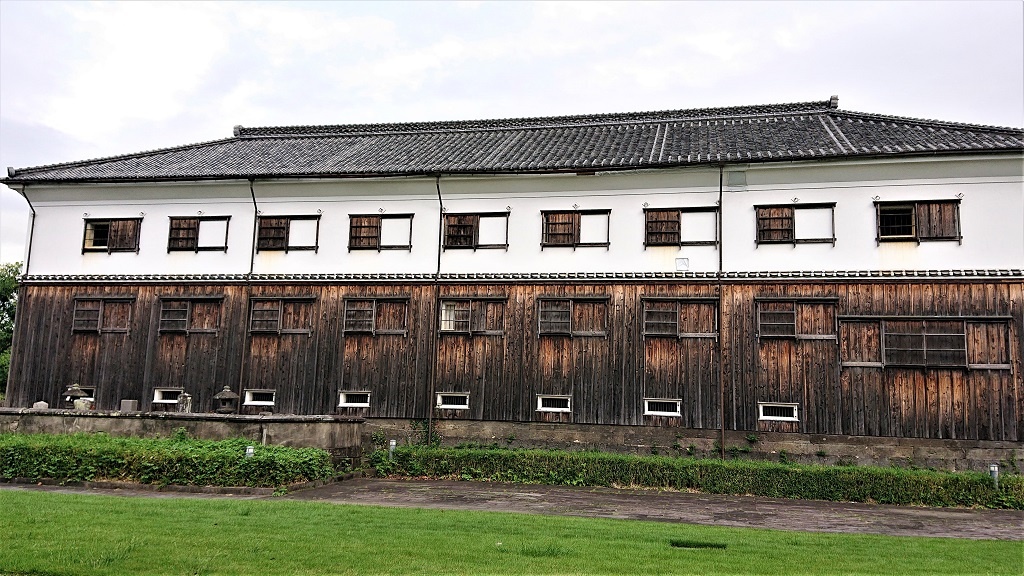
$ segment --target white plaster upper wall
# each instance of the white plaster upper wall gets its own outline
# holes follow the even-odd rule
[[[774,166],[752,167],[747,171],[747,185],[740,188],[728,188],[724,196],[726,219],[723,224],[725,268],[730,271],[869,270],[989,269],[1024,267],[1024,183],[1020,171],[1020,160],[994,160],[986,162],[938,161],[906,163],[887,162],[870,165],[843,165],[792,170]],[[902,201],[940,199],[956,200],[962,194],[960,209],[962,245],[954,241],[890,242],[876,243],[875,196],[881,201]],[[835,202],[835,244],[756,244],[755,204],[793,204],[793,198],[799,198],[798,204]]]
[[[718,170],[704,170],[665,174],[600,174],[592,176],[518,177],[484,177],[442,180],[442,190],[446,212],[509,212],[508,249],[445,250],[442,255],[442,273],[502,272],[525,273],[590,272],[672,272],[677,270],[676,258],[689,258],[689,271],[713,271],[717,269],[717,252],[715,247],[644,247],[644,204],[651,208],[714,206],[717,199]],[[542,247],[542,210],[609,210],[609,247]]]
[[[27,192],[36,212],[28,274],[91,274],[104,275],[127,274],[234,274],[248,272],[252,236],[253,210],[247,183],[243,185],[215,184],[184,185],[172,184],[137,186],[110,185],[104,186],[75,186],[67,193],[68,188],[44,187],[29,187]],[[201,210],[205,216],[230,216],[227,251],[167,252],[169,218],[195,216]],[[139,252],[82,252],[85,218],[136,218],[142,217]]]
[[[255,183],[254,190],[262,216],[311,215],[320,214],[319,247],[318,251],[261,251],[255,255],[253,272],[265,274],[299,274],[314,273],[343,274],[434,273],[437,267],[438,202],[434,179],[361,180]],[[348,250],[350,214],[413,214],[411,250]]]
[[[746,186],[726,186],[724,236],[726,271],[1024,268],[1024,187],[1019,156],[968,161],[931,160],[860,163],[729,166],[726,170],[745,172]],[[675,272],[677,258],[687,258],[690,271],[716,271],[719,257],[714,246],[644,247],[644,208],[714,206],[718,198],[718,169],[701,169],[578,175],[449,177],[439,181],[447,212],[502,212],[509,208],[509,250],[448,250],[441,253],[441,273],[508,272]],[[253,211],[248,182],[50,187],[29,186],[28,193],[37,213],[30,274],[179,274],[248,272],[253,234]],[[255,182],[254,190],[263,216],[321,214],[319,251],[259,252],[253,262],[255,273],[431,273],[436,269],[439,218],[434,178]],[[961,193],[962,246],[955,242],[875,243],[874,195],[883,200],[954,198]],[[754,204],[791,203],[795,196],[803,203],[836,202],[836,244],[755,245]],[[611,209],[610,247],[541,248],[541,210],[571,210],[575,204],[581,209]],[[414,213],[412,250],[348,251],[349,214],[376,214],[383,210],[385,214]],[[167,252],[168,217],[196,215],[200,210],[206,215],[232,215],[227,252]],[[84,213],[96,218],[136,217],[144,211],[140,253],[81,253]]]

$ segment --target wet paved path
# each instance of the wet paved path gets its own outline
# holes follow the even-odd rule
[[[282,498],[287,499],[347,504],[509,512],[659,521],[721,526],[764,528],[802,531],[980,539],[1024,540],[1024,511],[890,506],[866,504],[699,494],[668,491],[450,481],[357,478],[320,487],[298,490]],[[0,490],[41,490],[65,493],[94,494],[147,497],[260,499],[281,498],[263,495],[189,494],[120,488],[113,489],[5,484],[0,483]]]
[[[590,517],[648,520],[722,526],[765,528],[803,531],[963,538],[1024,540],[1024,511],[888,506],[881,505],[698,494],[669,491],[423,480],[360,479],[294,492],[285,498],[351,504],[512,512]]]

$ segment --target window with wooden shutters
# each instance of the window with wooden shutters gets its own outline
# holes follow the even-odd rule
[[[74,332],[115,333],[125,333],[129,331],[131,320],[131,310],[134,299],[129,298],[87,297],[75,298],[72,322]]]
[[[796,337],[796,319],[795,302],[758,302],[758,333],[761,338],[784,337]]]
[[[445,214],[444,249],[484,249],[507,248],[508,219],[509,213],[505,212],[487,213]]]
[[[411,250],[412,226],[413,214],[378,214],[376,215],[350,215],[350,221],[349,250]]]
[[[718,236],[717,223],[718,207],[691,207],[687,208],[645,208],[645,246],[684,246],[717,245]]]
[[[142,218],[133,218],[129,219],[86,219],[84,231],[82,252],[138,252],[139,246],[140,231]]]
[[[938,201],[888,202],[876,202],[876,241],[881,242],[904,241],[962,241],[959,220],[959,200],[943,200]]]
[[[171,217],[169,226],[168,251],[227,251],[227,233],[230,216],[204,216],[202,217]]]
[[[679,209],[645,209],[645,246],[679,246],[681,239],[681,222]]]
[[[793,206],[764,206],[755,208],[757,221],[757,243],[792,243],[794,239],[793,228]]]
[[[542,247],[585,247],[594,246],[605,247],[609,246],[610,222],[610,210],[578,210],[576,211],[542,211],[543,222],[542,233]]]
[[[716,300],[693,298],[643,298],[643,332],[645,337],[692,338],[717,338]]]
[[[789,338],[799,340],[837,340],[835,311],[837,299],[830,297],[781,298],[770,297],[765,298],[755,298],[756,308],[758,337],[763,339],[778,338]]]
[[[220,318],[221,297],[202,297],[200,298],[162,298],[160,304],[159,333],[215,333],[219,330]]]
[[[538,300],[538,327],[540,336],[554,336],[558,335],[573,336],[605,336],[607,332],[606,319],[607,298],[543,298]]]
[[[961,316],[947,317],[942,316],[924,317],[893,316],[841,316],[840,321],[840,355],[843,367],[964,367],[974,370],[1012,370],[1011,356],[1010,327],[1011,318],[1006,317]]]
[[[388,298],[346,299],[344,307],[344,320],[343,331],[347,334],[390,335],[408,335],[408,298]]]
[[[261,216],[258,221],[257,252],[264,251],[278,251],[311,250],[318,253],[319,224],[320,215],[301,215],[297,216]]]
[[[886,320],[882,322],[884,363],[888,366],[953,367],[967,367],[967,351],[966,330],[964,321],[894,320]]]
[[[468,299],[443,299],[440,303],[439,329],[440,333],[479,335],[501,335],[504,331],[504,310],[505,300],[492,298],[470,298]]]
[[[250,313],[249,330],[255,334],[311,334],[312,316],[314,299],[310,297],[304,297],[258,298],[251,298],[250,303]]]
[[[757,229],[757,244],[784,243],[796,244],[801,243],[835,243],[834,224],[834,213],[835,203],[809,203],[805,204],[779,205],[765,205],[755,206]]]

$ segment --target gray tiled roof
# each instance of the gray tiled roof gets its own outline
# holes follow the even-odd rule
[[[6,183],[110,181],[144,181],[318,176],[322,177],[620,170],[740,162],[758,162],[902,155],[984,153],[1024,150],[1024,130],[841,111],[833,101],[637,113],[473,121],[248,128],[237,127],[232,138],[128,155],[10,171]]]

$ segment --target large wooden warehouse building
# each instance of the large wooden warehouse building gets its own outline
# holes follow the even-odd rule
[[[660,112],[452,122],[236,128],[231,138],[115,157],[14,170],[2,182],[23,194],[33,211],[6,406],[59,405],[69,384],[78,383],[103,411],[132,398],[144,412],[173,409],[180,393],[190,394],[196,412],[212,412],[225,385],[239,395],[239,413],[324,414],[384,419],[563,425],[599,432],[613,426],[999,442],[1024,447],[1024,176],[1024,130],[841,111],[835,96],[830,101]]]

